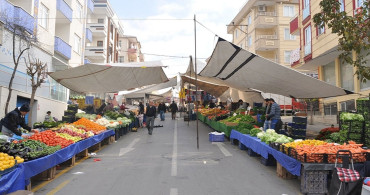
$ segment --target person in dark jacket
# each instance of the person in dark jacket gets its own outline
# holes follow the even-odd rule
[[[102,104],[97,110],[96,113],[100,115],[105,114],[103,112],[105,108],[107,105],[105,102],[105,99],[104,101],[103,99]]]
[[[165,118],[166,107],[164,102],[163,102],[159,104],[158,108],[159,114],[160,112],[160,118],[162,122],[163,120],[164,122]]]
[[[171,105],[170,106],[171,111],[172,115],[172,120],[175,120],[176,118],[176,113],[178,110],[177,104],[173,101]]]
[[[142,102],[140,102],[139,105],[139,114],[144,114],[144,106]]]
[[[31,131],[31,129],[25,122],[25,116],[30,110],[29,105],[27,104],[25,104],[21,106],[20,109],[16,108],[12,111],[7,114],[6,115],[1,121],[2,129],[2,134],[6,135],[10,137],[12,137],[15,133],[15,135],[22,136],[22,132],[18,129],[18,126],[20,126],[25,129],[29,131]]]
[[[152,135],[153,130],[154,126],[154,121],[156,117],[157,113],[156,107],[155,106],[153,102],[150,102],[148,107],[146,109],[146,125],[148,129],[148,134],[151,135]]]

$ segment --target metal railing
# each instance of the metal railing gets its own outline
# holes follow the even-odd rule
[[[275,12],[257,12],[256,15],[255,19],[256,18],[259,16],[277,16],[277,13]]]
[[[257,35],[256,37],[256,41],[258,41],[260,39],[266,39],[277,40],[278,39],[277,35]]]
[[[54,50],[63,56],[67,59],[71,59],[71,53],[72,49],[71,46],[64,41],[60,38],[56,36],[55,37]]]
[[[72,21],[73,10],[71,8],[64,0],[57,0],[57,10],[61,12],[68,20]]]
[[[88,0],[87,2],[87,6],[91,11],[92,13],[94,10],[94,2],[92,0]]]

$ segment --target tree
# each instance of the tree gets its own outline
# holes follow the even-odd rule
[[[32,92],[31,94],[30,107],[31,108],[33,107],[35,94],[38,88],[42,86],[40,85],[45,82],[47,74],[47,67],[48,69],[47,63],[44,63],[37,59],[33,61],[32,62],[29,56],[29,60],[28,62],[24,62],[26,63],[27,71],[27,75],[29,75],[30,76]],[[31,109],[29,113],[29,115],[28,126],[32,126],[32,109]]]
[[[27,31],[27,30],[22,23],[21,19],[9,18],[7,17],[5,12],[1,14],[1,19],[3,20],[5,28],[8,29],[11,35],[11,39],[7,39],[12,41],[12,58],[14,65],[13,71],[9,82],[8,89],[9,91],[7,99],[5,106],[5,114],[9,113],[8,112],[9,103],[11,98],[12,92],[12,86],[15,75],[16,72],[20,61],[23,57],[23,54],[27,51],[32,47],[32,45],[37,43],[37,41],[36,37]]]
[[[315,25],[320,26],[326,24],[330,29],[331,27],[333,33],[336,33],[339,37],[339,50],[344,51],[339,57],[341,60],[358,68],[355,73],[361,82],[365,82],[370,79],[370,67],[366,66],[367,60],[364,60],[366,56],[370,55],[370,45],[369,41],[370,33],[370,21],[369,17],[370,13],[369,0],[364,0],[363,5],[355,10],[353,16],[348,16],[345,11],[340,11],[341,1],[337,0],[321,0],[320,5],[322,12],[315,14],[313,18]],[[357,58],[355,59],[352,58],[352,53],[353,51],[357,53]]]

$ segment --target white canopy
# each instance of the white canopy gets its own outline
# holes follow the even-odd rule
[[[218,42],[208,63],[204,69],[200,73],[201,76],[210,77],[214,77],[225,82],[229,86],[243,91],[247,91],[251,89],[256,89],[266,93],[273,93],[296,98],[320,98],[338,96],[347,94],[351,92],[345,90],[308,76],[293,69],[280,65],[261,57],[242,49],[223,39],[219,38]]]
[[[120,95],[139,94],[148,94],[153,92],[156,91],[163,89],[170,88],[168,87],[173,87],[177,85],[177,77],[175,77],[163,83],[146,86],[144,88],[130,91],[124,91],[126,92],[120,91],[119,94]]]
[[[224,102],[230,97],[234,103],[241,99],[242,100],[245,102],[251,103],[249,104],[252,105],[253,105],[254,101],[256,103],[263,103],[264,101],[264,99],[260,92],[254,91],[253,90],[249,91],[241,91],[237,89],[231,88],[229,88],[226,92],[219,97],[220,100]]]
[[[69,69],[63,71],[59,71],[52,73],[48,73],[51,77],[62,85],[74,91],[86,93],[89,92],[99,93],[108,92],[115,92],[132,88],[140,87],[152,84],[156,84],[169,81],[162,68],[163,66],[160,61],[154,61],[152,62],[122,63],[92,64],[88,64]]]

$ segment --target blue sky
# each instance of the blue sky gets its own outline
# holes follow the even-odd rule
[[[184,72],[188,66],[189,56],[194,54],[194,23],[193,19],[195,14],[198,21],[211,30],[208,30],[197,24],[197,57],[203,60],[211,55],[217,39],[214,33],[230,41],[232,36],[227,34],[226,27],[236,15],[241,8],[245,4],[246,0],[185,0],[138,0],[134,1],[110,0],[111,5],[124,25],[124,33],[127,35],[132,35],[137,37],[141,44],[143,54],[156,54],[174,56],[182,56],[186,58],[174,58],[159,56],[145,55],[145,61],[160,60],[169,67],[164,70],[168,76],[172,76],[179,72]],[[161,20],[163,19],[191,19],[189,20]],[[127,20],[129,19],[147,19],[145,20]]]

